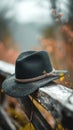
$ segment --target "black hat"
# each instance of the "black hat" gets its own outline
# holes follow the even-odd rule
[[[38,88],[43,87],[50,82],[59,78],[60,78],[60,77],[62,73],[62,76],[68,72],[65,70],[57,70],[53,69],[48,52],[44,51],[26,51],[28,52],[24,52],[19,55],[16,61],[15,68],[15,74],[14,74],[9,77],[3,82],[2,87],[7,94],[14,97],[23,97],[28,95],[32,93],[38,89]]]

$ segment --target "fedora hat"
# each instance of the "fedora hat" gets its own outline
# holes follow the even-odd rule
[[[10,76],[3,82],[2,87],[7,94],[14,97],[23,97],[28,95],[32,93],[38,89],[38,88],[43,87],[47,84],[52,81],[60,78],[60,76],[64,76],[67,72],[66,70],[57,70],[53,69],[50,59],[48,52],[44,51],[26,51],[28,52],[24,52],[19,55],[16,61],[15,68],[15,74],[14,74]],[[63,75],[61,75],[62,73]]]

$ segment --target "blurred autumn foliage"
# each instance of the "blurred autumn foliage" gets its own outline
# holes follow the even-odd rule
[[[68,73],[63,81],[61,81],[61,83],[62,83],[66,86],[72,88],[73,88],[73,20],[69,22],[68,23],[63,25],[61,24],[57,24],[53,27],[48,27],[48,28],[44,30],[44,34],[43,38],[40,39],[42,48],[48,51],[51,57],[53,64],[56,69],[64,69],[68,70]],[[60,82],[60,80],[58,81]]]
[[[43,38],[40,39],[41,43],[41,47],[49,52],[50,55],[54,66],[57,69],[66,69],[68,70],[68,74],[65,78],[65,80],[60,80],[58,81],[62,83],[66,86],[73,88],[73,19],[72,21],[67,23],[68,24],[62,25],[58,25],[56,24],[55,26],[47,28],[48,29],[44,30],[44,34]],[[30,124],[18,101],[17,100],[6,95],[5,96],[5,101],[4,108],[8,115],[9,116],[11,117],[13,122],[17,129],[18,130],[25,130],[30,129]],[[1,32],[0,32],[3,35],[0,35],[0,60],[3,60],[8,62],[14,64],[18,55],[20,51],[19,52],[19,47],[15,45],[5,25],[3,27],[3,23],[2,21],[2,26],[0,26],[1,27],[5,30]],[[54,127],[54,121],[50,113],[49,115],[48,115],[46,110],[44,110],[38,106],[41,111],[43,114],[43,115],[52,127]],[[59,123],[57,130],[64,130],[60,124]],[[34,130],[34,127],[32,127],[32,130]],[[2,89],[1,92],[2,93],[3,93]],[[1,28],[0,30],[1,31]]]
[[[17,43],[16,45],[12,38],[8,29],[6,21],[4,21],[4,20],[0,18],[0,60],[3,60],[8,62],[14,64],[17,57],[19,53],[19,47],[17,45]]]
[[[0,43],[0,60],[3,60],[10,63],[14,64],[17,57],[19,53],[20,52],[15,49],[10,47],[10,48],[5,45],[1,42]]]

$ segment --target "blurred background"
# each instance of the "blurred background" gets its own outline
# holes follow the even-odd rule
[[[22,1],[16,0],[10,0],[12,1],[7,0],[3,0],[1,1],[0,2],[0,60],[3,60],[7,61],[11,63],[15,63],[15,61],[19,53],[23,51],[32,50],[40,50],[44,49],[48,51],[51,57],[53,64],[56,69],[67,69],[69,73],[68,74],[66,79],[65,80],[64,84],[69,87],[72,88],[73,86],[73,61],[73,51],[72,53],[73,47],[73,6],[72,8],[73,1],[71,0],[70,1],[66,0],[41,0],[20,0]]]
[[[16,59],[20,52],[30,50],[47,50],[51,58],[52,63],[55,68],[58,69],[67,69],[68,71],[67,77],[66,75],[65,78],[59,79],[59,83],[63,84],[68,87],[73,89],[73,5],[73,1],[71,0],[3,0],[1,1],[0,2],[0,60],[3,60],[13,64],[15,63]],[[13,102],[12,98],[10,101],[12,100],[12,102]],[[15,101],[14,99],[14,103],[15,105]]]

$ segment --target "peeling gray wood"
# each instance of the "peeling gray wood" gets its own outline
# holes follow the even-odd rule
[[[71,116],[73,119],[73,101],[72,103],[73,99],[73,90],[67,88],[61,85],[57,84],[53,82],[47,86],[43,87],[45,88],[40,88],[35,97],[35,94],[32,95],[34,98],[36,100],[45,108],[53,114],[53,116],[59,118],[57,119],[61,119],[62,114],[63,110],[65,112],[67,116]]]
[[[62,85],[54,83],[50,84],[44,87],[45,88],[40,88],[39,91],[43,92],[48,95],[55,100],[57,100],[59,103],[73,112],[73,90],[66,87]]]
[[[67,88],[61,85],[57,84],[53,82],[52,83],[48,85],[43,88],[40,88],[39,91],[38,91],[34,94],[32,94],[33,98],[38,102],[52,114],[54,118],[61,122],[61,123],[63,126],[63,127],[67,129],[68,127],[68,130],[72,130],[73,126],[73,101],[72,103],[73,99],[73,90]]]

